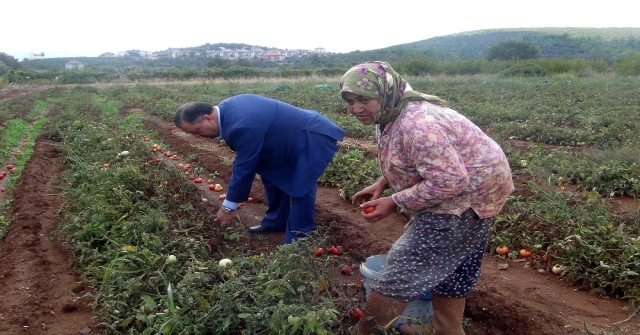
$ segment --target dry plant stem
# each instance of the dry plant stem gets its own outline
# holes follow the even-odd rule
[[[632,319],[640,310],[640,305],[628,318],[614,323],[614,325],[620,324],[628,321]]]

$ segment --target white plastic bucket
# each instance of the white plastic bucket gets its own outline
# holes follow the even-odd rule
[[[429,323],[433,315],[433,309],[431,299],[431,295],[430,294],[417,300],[411,301],[407,306],[396,324],[396,328],[404,324],[416,324],[418,319],[423,324]],[[386,267],[387,263],[387,254],[369,256],[360,267],[360,273],[365,277],[365,286],[366,298],[368,299],[370,292],[370,287],[372,280],[381,278]]]

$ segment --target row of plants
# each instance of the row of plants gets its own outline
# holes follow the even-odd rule
[[[22,173],[24,166],[34,152],[34,146],[36,138],[48,121],[46,117],[46,107],[43,111],[43,106],[39,105],[35,105],[27,115],[26,120],[21,118],[11,119],[0,118],[2,121],[2,132],[0,140],[0,173],[0,192],[11,192],[14,188]],[[10,219],[0,214],[0,241],[4,238],[8,224],[10,223]],[[0,204],[3,210],[7,209],[11,204],[11,199],[7,199]]]
[[[83,280],[97,289],[93,294],[95,311],[105,332],[114,334],[231,333],[252,334],[264,332],[318,334],[347,334],[354,322],[349,319],[342,303],[339,308],[330,291],[331,271],[342,260],[337,256],[315,257],[311,246],[328,244],[326,233],[318,232],[311,243],[302,243],[275,247],[270,254],[257,254],[239,242],[238,225],[218,230],[211,225],[211,206],[204,203],[193,183],[172,164],[158,162],[159,153],[150,149],[153,143],[168,149],[158,136],[144,129],[140,115],[121,116],[122,103],[95,89],[77,87],[70,90],[47,95],[44,102],[60,112],[43,135],[59,143],[65,169],[63,176],[63,195],[66,205],[61,211],[63,222],[58,233],[66,237],[76,248],[73,265],[83,273]]]

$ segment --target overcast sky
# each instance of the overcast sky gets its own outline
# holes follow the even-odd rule
[[[348,52],[356,50],[370,50],[428,39],[433,37],[484,29],[548,27],[640,27],[639,4],[632,0],[584,1],[562,0],[509,1],[497,0],[447,0],[438,2],[425,0],[358,1],[346,0],[183,0],[176,1],[120,0],[35,0],[23,1],[11,0],[1,4],[0,50],[21,60],[31,52],[44,52],[46,57],[97,56],[105,52],[116,52],[129,50],[158,51],[174,48],[199,46],[209,43],[239,43],[284,49],[313,49],[321,47],[330,52]]]

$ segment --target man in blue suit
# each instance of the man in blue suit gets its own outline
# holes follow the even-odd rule
[[[247,200],[256,174],[260,175],[265,191],[268,209],[260,225],[249,228],[249,232],[259,234],[284,230],[287,244],[310,233],[315,228],[315,203],[318,179],[334,156],[338,149],[337,141],[342,141],[346,132],[324,116],[314,111],[302,109],[280,101],[252,94],[242,94],[224,100],[216,106],[203,102],[186,103],[177,109],[174,119],[175,126],[198,137],[222,138],[230,148],[236,152],[226,198],[217,214],[218,221],[223,224],[230,222],[239,203]]]

